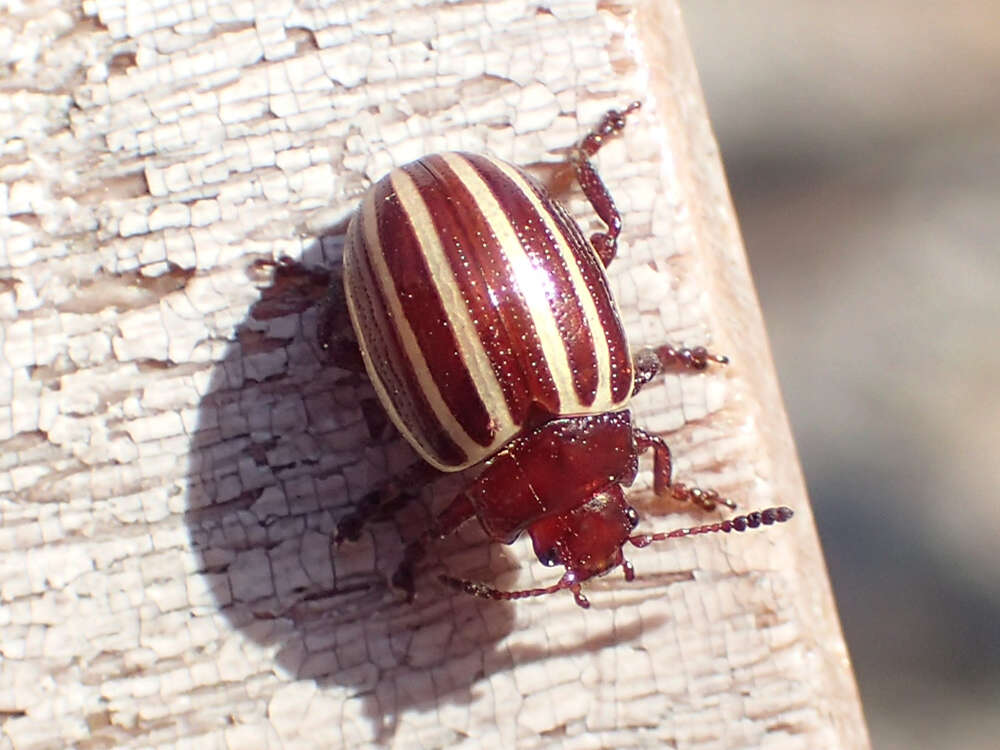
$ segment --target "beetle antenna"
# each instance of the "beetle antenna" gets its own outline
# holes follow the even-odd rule
[[[504,591],[493,588],[483,583],[469,580],[456,578],[441,574],[438,580],[455,589],[476,597],[497,600],[510,600],[542,596],[568,589],[573,593],[576,603],[583,608],[589,608],[590,602],[580,589],[580,581],[577,577],[567,573],[556,583],[547,587],[510,591]]]
[[[717,532],[728,533],[732,531],[742,532],[751,529],[755,529],[762,525],[766,526],[787,521],[795,514],[790,508],[782,506],[764,509],[722,521],[693,527],[677,529],[672,531],[632,536],[627,540],[637,547],[644,547],[654,542],[670,539]]]

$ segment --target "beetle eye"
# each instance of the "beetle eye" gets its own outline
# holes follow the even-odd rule
[[[557,551],[555,547],[548,549],[544,554],[539,554],[538,557],[539,561],[545,566],[550,567],[555,565],[557,561]]]
[[[626,517],[631,526],[632,529],[635,529],[639,523],[639,516],[635,509],[629,506],[626,512]]]

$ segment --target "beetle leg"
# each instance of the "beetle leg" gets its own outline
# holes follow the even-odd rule
[[[353,330],[347,308],[346,300],[340,276],[336,275],[330,283],[320,309],[317,330],[318,342],[334,365],[350,372],[364,372],[365,368],[358,343],[352,336]]]
[[[672,481],[672,461],[670,449],[666,441],[639,428],[633,428],[633,434],[638,453],[652,448],[654,455],[654,491],[659,496],[668,496],[680,502],[689,502],[709,511],[715,510],[718,505],[723,505],[731,509],[736,509],[735,503],[714,490],[706,490],[696,487],[690,487],[682,483]]]
[[[634,371],[634,380],[633,395],[660,373],[666,370],[687,370],[700,371],[706,369],[711,361],[720,364],[728,364],[728,357],[710,353],[704,347],[686,348],[678,348],[671,345],[664,345],[659,347],[642,349],[635,355],[633,363]]]
[[[590,239],[593,246],[605,267],[614,259],[617,249],[617,241],[622,225],[621,217],[607,188],[590,160],[610,138],[624,128],[626,116],[639,108],[640,102],[636,101],[631,103],[624,111],[612,110],[606,113],[600,122],[581,142],[576,151],[574,162],[577,178],[584,193],[600,219],[608,227],[606,232],[593,234]]]
[[[260,291],[260,298],[251,306],[250,315],[254,320],[263,321],[302,312],[316,304],[323,296],[325,287],[329,285],[330,273],[324,270],[310,268],[287,257],[282,257],[275,260],[257,260],[250,266],[251,278]]]
[[[606,268],[615,257],[617,250],[617,240],[622,227],[621,217],[606,186],[587,156],[581,152],[575,161],[577,178],[585,194],[598,216],[607,225],[607,231],[592,234],[590,240],[602,263]]]
[[[425,556],[427,547],[432,541],[446,537],[458,529],[461,525],[475,516],[475,511],[468,497],[463,493],[455,498],[436,518],[432,525],[417,538],[410,542],[405,549],[403,558],[392,577],[392,584],[406,593],[407,601],[412,601],[415,593],[414,572],[417,563]]]
[[[368,493],[357,502],[354,509],[339,521],[334,539],[335,544],[339,545],[345,541],[356,541],[365,525],[376,519],[389,517],[419,495],[423,486],[438,475],[438,471],[426,463],[420,462],[408,468],[397,477],[379,489]]]

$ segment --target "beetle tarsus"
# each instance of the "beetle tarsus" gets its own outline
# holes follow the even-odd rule
[[[727,356],[710,353],[705,347],[699,346],[692,348],[677,348],[671,345],[663,345],[654,350],[663,370],[672,369],[683,369],[699,371],[706,369],[710,362],[726,365],[730,362]]]
[[[663,371],[703,371],[711,364],[728,365],[730,360],[727,356],[715,354],[700,346],[691,348],[668,345],[642,349],[633,358],[634,379],[633,394],[637,392]]]
[[[635,572],[633,564],[627,560],[623,560],[622,565],[623,572],[626,582],[632,582],[635,578]]]
[[[714,511],[720,504],[735,511],[737,506],[733,501],[721,495],[715,490],[707,490],[672,481],[672,458],[669,446],[664,439],[639,428],[633,428],[633,435],[638,451],[652,450],[654,454],[654,492],[661,497],[670,497],[679,502],[691,503],[707,511]]]
[[[590,604],[589,600],[582,592],[579,585],[577,585],[570,588],[571,593],[572,592],[577,605],[584,609],[590,609]]]
[[[606,142],[609,137],[624,130],[626,122],[626,116],[638,110],[641,106],[641,102],[637,100],[632,102],[622,111],[613,109],[608,111],[601,120],[580,143],[579,150],[587,156],[594,156]]]
[[[735,502],[721,495],[715,490],[706,490],[696,487],[691,487],[679,482],[674,482],[669,486],[668,495],[679,502],[688,502],[707,511],[714,511],[720,504],[734,511],[737,506]]]

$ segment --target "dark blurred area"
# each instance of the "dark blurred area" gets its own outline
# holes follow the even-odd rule
[[[873,739],[877,749],[1000,748],[1000,270],[1000,3],[980,0],[925,4],[898,0],[842,0],[836,3],[682,0],[685,17],[751,261]]]

